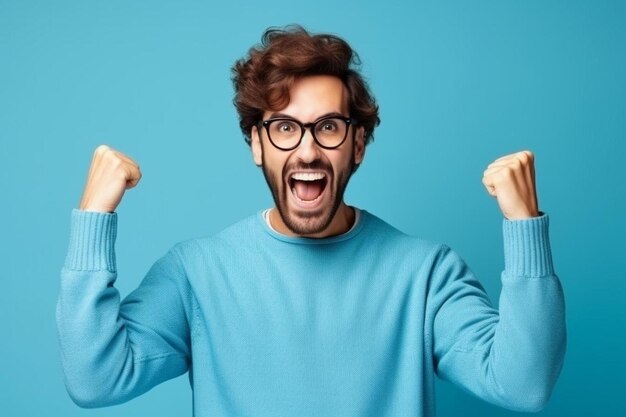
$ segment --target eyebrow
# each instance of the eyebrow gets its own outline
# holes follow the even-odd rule
[[[275,119],[283,119],[281,118],[296,120],[299,120],[294,117],[284,113],[273,113],[269,116],[268,120]],[[331,112],[322,115],[315,119],[313,122],[315,122],[325,118],[332,117],[343,117],[341,118],[348,117],[338,112]]]

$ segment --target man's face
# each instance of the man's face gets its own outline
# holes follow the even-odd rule
[[[356,164],[360,164],[364,154],[363,129],[350,126],[346,140],[336,149],[324,149],[315,143],[310,130],[307,130],[300,144],[296,149],[285,151],[278,149],[271,144],[264,129],[253,128],[251,133],[253,157],[256,164],[262,166],[264,175],[273,195],[274,200],[280,216],[272,221],[275,228],[284,233],[313,237],[329,236],[343,231],[348,209],[343,202],[344,191]],[[304,123],[314,122],[330,114],[348,116],[348,92],[340,79],[332,76],[310,76],[299,79],[290,90],[290,102],[287,107],[276,112],[266,111],[263,115],[263,120],[278,117],[289,117]]]

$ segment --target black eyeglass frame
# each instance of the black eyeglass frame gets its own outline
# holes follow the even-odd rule
[[[348,131],[350,130],[350,126],[357,126],[357,121],[351,117],[333,116],[328,116],[313,122],[307,123],[303,123],[295,119],[282,117],[268,119],[259,121],[259,127],[262,125],[265,129],[269,140],[273,146],[280,150],[289,151],[297,148],[301,143],[307,129],[309,129],[314,140],[317,145],[324,149],[331,150],[340,147],[345,141],[348,136]],[[287,148],[278,146],[272,139],[269,130],[270,124],[277,121],[286,121],[293,122],[299,125],[302,133],[301,136],[294,146]],[[346,123],[346,131],[343,139],[335,146],[327,146],[322,144],[316,137],[314,127],[320,123],[332,119],[340,119]]]

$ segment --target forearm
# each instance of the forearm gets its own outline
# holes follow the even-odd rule
[[[565,346],[564,306],[562,289],[553,269],[548,238],[548,218],[543,217],[527,220],[504,221],[505,269],[502,275],[502,287],[499,312],[492,308],[489,301],[470,271],[464,268],[461,260],[451,254],[443,259],[441,268],[449,281],[444,303],[438,315],[435,328],[439,338],[436,354],[440,359],[439,366],[440,375],[457,383],[490,402],[519,411],[536,411],[545,405],[561,368]]]
[[[505,268],[502,274],[502,289],[499,306],[500,321],[497,328],[490,360],[494,377],[504,394],[518,393],[516,400],[525,403],[536,404],[539,409],[547,401],[561,369],[566,343],[565,312],[563,293],[560,282],[554,270],[549,239],[549,220],[546,214],[533,219],[512,221],[504,221],[503,225],[505,261]]]
[[[137,320],[128,321],[123,318],[119,293],[113,285],[117,276],[115,262],[114,245],[116,230],[116,214],[74,212],[72,214],[72,230],[67,259],[61,273],[61,283],[57,306],[57,324],[64,372],[68,391],[77,404],[87,407],[105,406],[123,402],[148,390],[157,383],[182,373],[186,368],[186,358],[174,349],[154,343],[142,334],[148,333]]]

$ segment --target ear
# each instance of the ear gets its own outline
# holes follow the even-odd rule
[[[365,148],[364,129],[363,127],[359,127],[356,132],[355,138],[354,151],[354,156],[355,164],[358,165],[363,161],[365,153]]]
[[[263,148],[262,150],[261,140],[257,126],[253,126],[251,130],[251,147],[253,159],[257,166],[262,166],[262,156]]]

